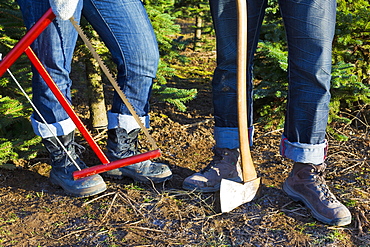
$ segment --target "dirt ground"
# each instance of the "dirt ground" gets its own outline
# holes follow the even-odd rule
[[[173,179],[162,184],[154,185],[135,184],[131,179],[115,180],[105,179],[109,189],[102,194],[84,199],[78,199],[65,195],[61,189],[53,187],[48,181],[48,173],[50,169],[46,153],[41,153],[31,161],[19,160],[15,169],[0,169],[0,246],[262,246],[370,246],[370,197],[369,158],[370,148],[369,125],[357,116],[356,125],[333,126],[350,137],[348,142],[338,142],[328,135],[330,145],[327,162],[328,166],[326,178],[332,191],[350,210],[353,216],[353,221],[349,226],[341,227],[327,226],[315,220],[304,206],[289,199],[281,190],[281,185],[291,169],[292,163],[279,155],[278,146],[282,129],[264,130],[262,125],[256,124],[256,131],[252,153],[254,163],[263,183],[259,197],[249,203],[242,205],[229,213],[221,214],[217,211],[217,196],[212,193],[198,193],[182,190],[181,185],[184,178],[206,166],[212,157],[213,136],[213,124],[210,85],[210,76],[203,78],[195,73],[184,82],[180,79],[173,81],[174,86],[199,89],[197,99],[187,103],[189,112],[182,113],[169,104],[152,101],[151,120],[151,133],[164,154],[158,160],[168,164],[173,172]],[[90,165],[99,164],[89,148],[81,156]],[[214,62],[214,53],[202,58],[202,62]],[[105,141],[103,132],[98,143],[104,146]],[[194,66],[201,66],[199,60],[194,60]]]

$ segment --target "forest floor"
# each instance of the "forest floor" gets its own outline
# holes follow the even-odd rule
[[[261,193],[255,200],[240,206],[229,213],[220,214],[217,210],[217,195],[213,193],[200,193],[182,190],[181,184],[186,177],[206,166],[212,158],[213,134],[213,125],[210,80],[212,69],[205,74],[204,65],[214,69],[215,53],[211,51],[202,53],[190,53],[186,55],[191,58],[190,71],[185,79],[178,78],[170,84],[180,88],[196,88],[199,92],[197,98],[187,103],[188,112],[180,112],[173,106],[167,103],[156,102],[154,96],[151,106],[151,127],[150,131],[163,153],[157,160],[168,164],[173,172],[173,178],[161,184],[153,185],[138,184],[129,179],[115,180],[105,179],[109,189],[102,194],[82,199],[75,198],[65,195],[62,189],[53,187],[48,180],[49,167],[47,154],[43,151],[33,160],[20,160],[10,169],[0,169],[0,246],[341,246],[345,247],[358,246],[370,246],[370,160],[369,156],[370,148],[369,124],[359,117],[354,117],[353,124],[333,126],[335,130],[349,136],[349,141],[341,142],[328,135],[329,146],[326,179],[332,191],[351,211],[353,218],[351,225],[343,227],[329,226],[315,220],[303,205],[288,198],[281,190],[282,183],[288,175],[292,166],[292,162],[281,157],[278,150],[279,142],[282,133],[281,129],[265,129],[259,124],[255,124],[256,130],[252,152],[253,160],[259,176],[262,180]],[[81,156],[90,165],[99,164],[94,155],[88,148]],[[83,113],[85,108],[78,98],[78,88],[74,94],[77,104],[76,108],[82,119],[86,122],[86,117]],[[104,146],[106,136],[103,131],[100,135],[98,143]]]

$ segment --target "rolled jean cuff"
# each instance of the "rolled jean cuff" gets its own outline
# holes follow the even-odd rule
[[[55,136],[60,136],[67,135],[73,131],[74,131],[76,127],[71,118],[55,123],[49,124],[47,124],[37,121],[32,114],[31,119],[31,123],[35,134],[42,137],[43,138],[47,138]]]
[[[214,136],[216,144],[215,147],[220,148],[225,148],[232,149],[239,148],[240,144],[239,141],[239,137],[238,128],[230,127],[215,127],[214,130]],[[248,128],[248,133],[246,133],[249,137],[249,143],[251,147],[253,144],[254,127],[253,126]]]
[[[141,128],[140,127],[140,126],[136,121],[134,117],[130,115],[125,115],[117,113],[113,113],[110,111],[108,111],[108,129],[122,128],[125,129],[128,133],[135,129]],[[149,128],[149,119],[150,121],[149,115],[143,117],[139,117],[141,121],[146,128]]]
[[[290,142],[283,134],[280,144],[280,154],[284,157],[288,158],[296,162],[305,163],[311,163],[316,165],[324,162],[326,158],[328,145],[327,140],[326,140],[321,144],[305,144],[297,142]]]

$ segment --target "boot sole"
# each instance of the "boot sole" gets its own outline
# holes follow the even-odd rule
[[[117,180],[124,179],[122,178],[127,177],[132,179],[136,182],[148,184],[152,183],[161,183],[172,178],[172,172],[164,173],[166,174],[161,174],[161,177],[153,177],[137,176],[137,174],[133,172],[131,174],[129,171],[125,171],[120,175],[111,175],[107,173],[103,173],[101,174],[102,176]]]
[[[305,198],[291,189],[289,185],[285,182],[284,181],[282,189],[284,193],[288,195],[293,201],[299,201],[305,204],[305,206],[309,208],[313,217],[322,222],[326,224],[338,226],[342,226],[347,225],[351,223],[351,217],[342,218],[336,219],[329,219],[323,216],[317,212]]]
[[[107,188],[106,184],[105,183],[83,189],[78,190],[74,189],[73,190],[67,187],[62,185],[61,180],[60,182],[57,178],[51,177],[49,179],[51,183],[55,186],[62,188],[65,192],[66,194],[79,198],[83,198],[96,195],[101,193],[105,191]]]
[[[187,190],[199,192],[205,193],[218,192],[220,189],[221,182],[212,187],[197,187],[196,185],[189,183],[183,182],[182,188]],[[227,178],[227,180],[229,180],[240,183],[242,182],[242,179],[239,177],[235,177],[231,178]]]
[[[218,184],[213,187],[202,187],[204,188],[197,187],[191,184],[183,183],[182,187],[186,190],[199,192],[206,193],[211,193],[216,192],[220,190],[220,184]]]

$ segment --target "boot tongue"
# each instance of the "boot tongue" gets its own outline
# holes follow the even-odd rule
[[[316,165],[308,163],[302,163],[296,162],[293,167],[293,171],[292,173],[296,176],[297,176],[301,179],[311,179],[316,177],[319,179],[324,176],[324,172],[326,167],[326,164],[325,163],[318,165]]]
[[[312,165],[318,173],[324,173],[325,170],[327,165],[324,163],[317,165]]]
[[[232,155],[233,155],[233,151],[229,149],[223,148],[216,148],[216,146],[213,150],[214,156],[212,161],[212,165],[214,165],[225,159],[227,156]]]
[[[135,129],[131,130],[128,134],[128,137],[132,139],[136,139],[137,138],[140,131],[140,129]]]
[[[302,170],[306,170],[309,169],[312,171],[310,172],[315,172],[320,174],[324,172],[326,168],[326,164],[324,163],[317,165],[315,165],[311,163],[302,163],[296,162],[294,165],[293,169],[294,173],[298,172]]]

